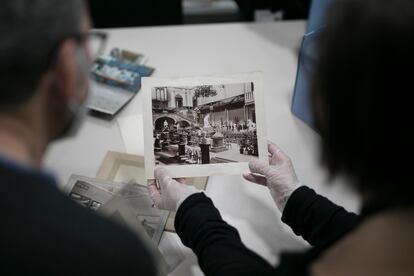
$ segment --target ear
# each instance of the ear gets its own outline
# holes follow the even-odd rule
[[[68,101],[71,99],[77,99],[79,96],[77,92],[78,72],[78,67],[75,56],[76,52],[77,46],[74,40],[69,39],[63,42],[58,50],[56,57],[55,68],[55,74],[56,92],[58,97]]]

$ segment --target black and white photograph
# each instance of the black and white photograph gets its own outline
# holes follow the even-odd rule
[[[197,85],[161,85],[151,87],[151,100],[152,138],[146,145],[146,150],[152,149],[152,167],[157,166],[175,167],[180,165],[180,170],[185,167],[216,165],[244,163],[248,163],[251,159],[259,157],[259,139],[258,126],[261,121],[258,117],[257,97],[259,84],[253,81],[248,81],[213,83],[209,83]],[[181,177],[191,177],[192,173],[182,173]],[[214,174],[214,170],[207,174]]]

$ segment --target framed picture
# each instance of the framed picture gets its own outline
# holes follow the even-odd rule
[[[154,168],[161,166],[168,170],[172,177],[200,177],[213,175],[234,174],[240,174],[249,171],[248,162],[252,159],[268,160],[262,74],[257,72],[225,76],[174,78],[143,78],[144,110],[145,170],[147,179],[154,179]]]
[[[112,151],[108,151],[100,167],[96,176],[99,179],[121,183],[137,183],[142,185],[146,185],[145,168],[145,161],[143,156],[134,155]],[[203,177],[199,178],[188,178],[187,182],[200,190],[205,190],[207,185],[208,179],[207,177]],[[175,232],[174,224],[175,212],[170,212],[167,219],[164,230],[171,232]]]
[[[127,183],[132,181],[138,183],[142,185],[146,185],[147,181],[145,174],[145,162],[143,156],[134,155],[112,151],[108,151],[103,161],[100,166],[96,175],[97,178],[116,182]]]

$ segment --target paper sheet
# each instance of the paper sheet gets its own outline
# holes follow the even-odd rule
[[[268,163],[268,158],[263,86],[263,74],[259,71],[232,75],[173,78],[143,78],[142,92],[144,97],[143,114],[144,118],[145,164],[146,175],[147,179],[153,179],[155,167],[162,167],[167,170],[171,177],[176,178],[203,177],[218,175],[238,175],[249,172],[248,162],[254,158]]]

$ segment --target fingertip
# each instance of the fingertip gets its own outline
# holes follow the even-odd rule
[[[271,160],[276,160],[273,158],[276,158],[283,161],[289,158],[283,150],[276,145],[274,144],[270,145],[269,146],[269,152],[272,155]]]
[[[250,173],[245,173],[247,174],[243,174],[243,178],[249,182],[255,182],[255,180],[254,176]]]
[[[167,175],[168,175],[168,171],[165,168],[161,167],[157,167],[154,171],[154,175],[156,179],[160,179]]]
[[[165,169],[162,167],[156,167],[154,171],[154,174],[157,174],[163,172]]]
[[[260,170],[259,168],[268,166],[268,163],[265,162],[257,159],[254,159],[249,162],[249,167],[252,173],[256,173],[260,172]]]
[[[178,178],[176,179],[175,179],[178,183],[183,184],[187,184],[187,182],[185,178]]]
[[[279,147],[274,143],[270,142],[268,145],[268,149],[269,153],[273,154],[272,155],[276,154],[281,151]]]
[[[252,168],[255,168],[259,160],[255,159],[251,159],[253,160],[250,160],[248,165],[249,165],[250,170],[252,170]]]

